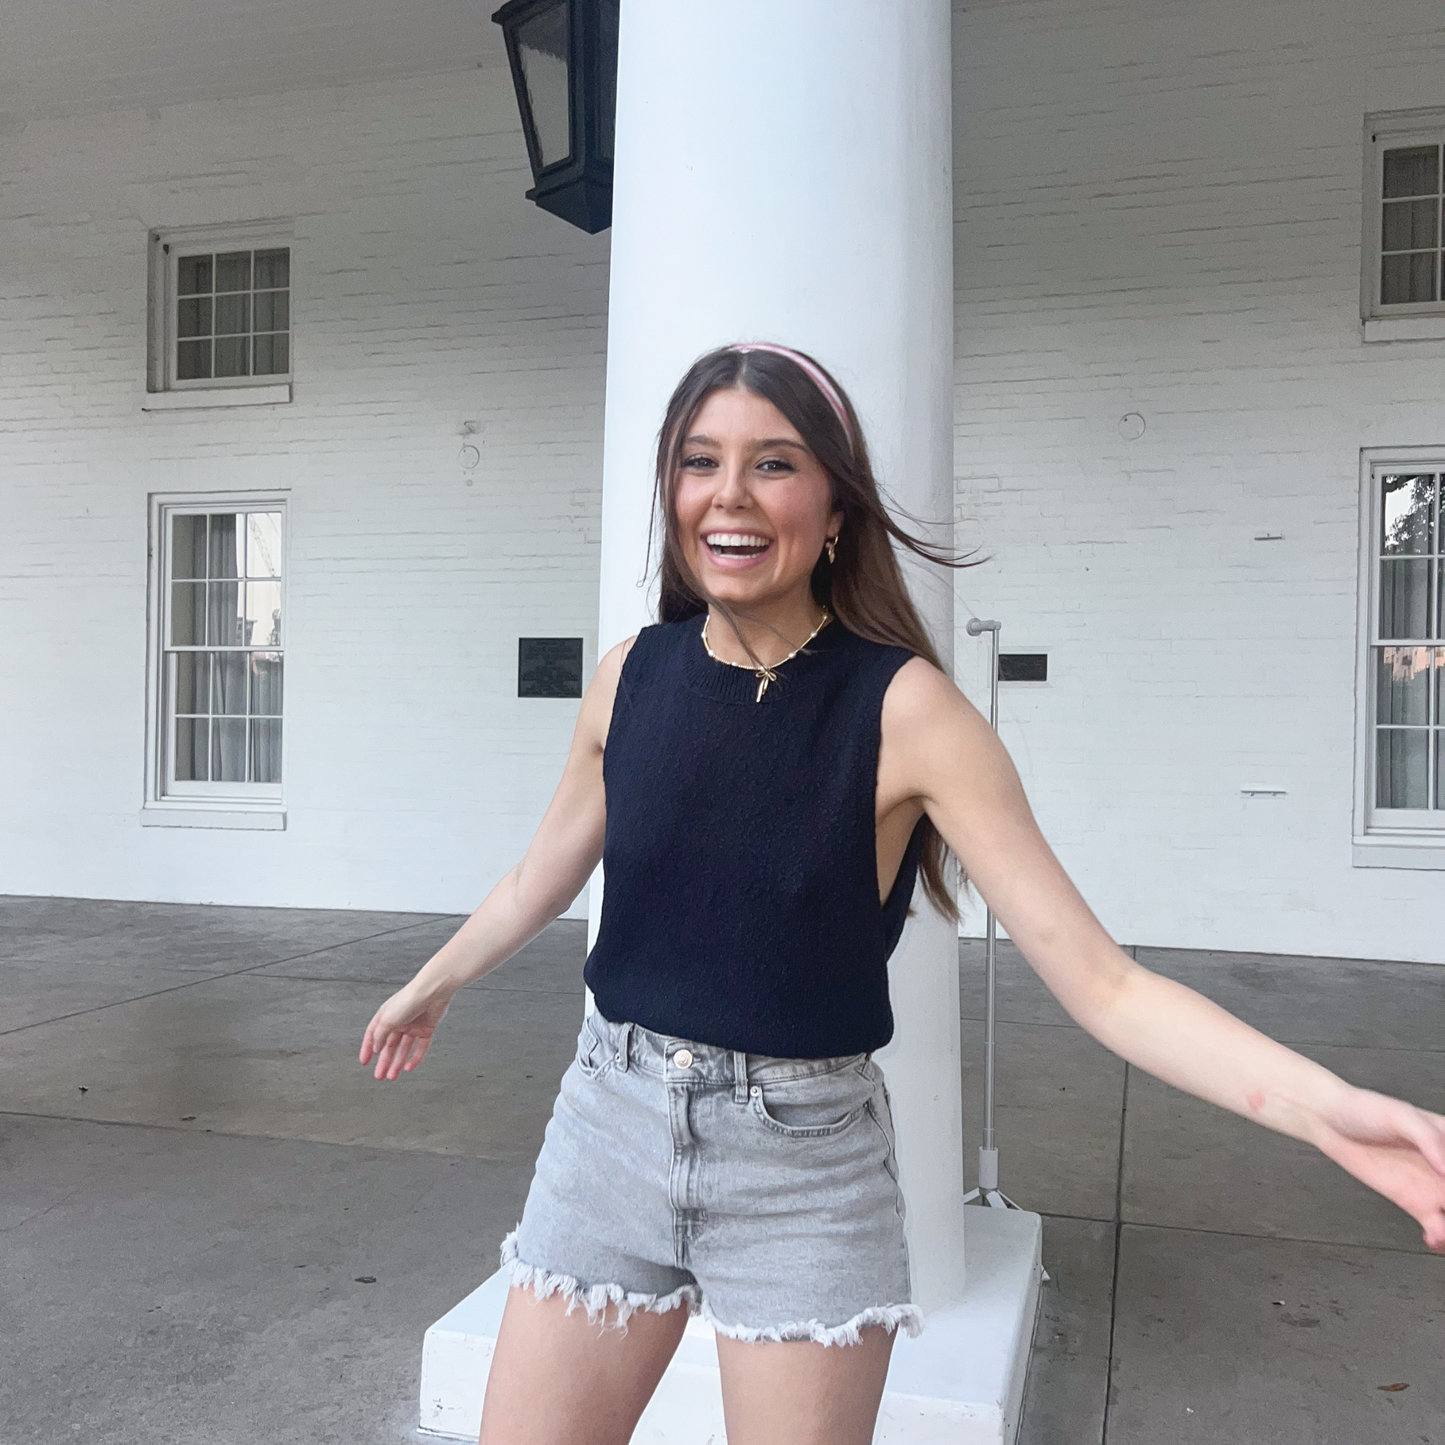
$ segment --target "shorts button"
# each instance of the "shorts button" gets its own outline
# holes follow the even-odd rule
[[[681,1069],[685,1069],[690,1068],[694,1061],[692,1053],[687,1048],[681,1048],[673,1055],[673,1062],[675,1066]]]
[[[756,1097],[760,1096],[762,1092],[760,1086],[754,1085],[751,1086],[749,1091],[751,1096]]]

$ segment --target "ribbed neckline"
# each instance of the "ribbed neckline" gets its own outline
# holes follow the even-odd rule
[[[708,655],[702,639],[702,630],[707,614],[701,614],[687,623],[688,635],[683,651],[684,671],[689,689],[715,701],[761,707],[783,703],[816,669],[824,655],[845,644],[850,635],[835,616],[802,652],[777,668],[777,681],[769,686],[761,702],[757,701],[758,675],[751,670],[717,661]]]

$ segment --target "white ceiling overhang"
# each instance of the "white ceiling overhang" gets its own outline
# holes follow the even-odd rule
[[[489,20],[498,0],[219,0],[0,0],[0,114],[11,126],[37,118],[134,107],[151,107],[505,64],[500,29]]]

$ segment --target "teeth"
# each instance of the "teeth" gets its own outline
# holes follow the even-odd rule
[[[769,539],[755,534],[729,533],[712,533],[706,535],[704,541],[711,547],[737,547],[763,549],[769,544]]]

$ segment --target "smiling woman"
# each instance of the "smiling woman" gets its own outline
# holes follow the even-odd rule
[[[658,445],[657,500],[662,526],[659,620],[607,654],[585,695],[566,771],[526,856],[417,976],[380,1008],[365,1032],[360,1060],[391,1081],[419,1065],[455,991],[505,961],[565,908],[602,859],[607,879],[597,939],[584,970],[596,1001],[560,1090],[519,1227],[502,1246],[512,1283],[487,1385],[480,1442],[626,1443],[680,1341],[688,1312],[700,1310],[716,1330],[729,1445],[863,1445],[872,1438],[896,1329],[917,1330],[889,1095],[874,1054],[893,1034],[887,970],[919,878],[940,910],[952,911],[945,847],[957,857],[1027,959],[1076,1022],[1123,1058],[1166,1082],[1315,1146],[1417,1218],[1430,1248],[1445,1251],[1445,1119],[1355,1087],[1124,955],[1096,920],[1043,839],[999,738],[941,670],[903,580],[895,545],[942,563],[956,562],[901,530],[883,506],[854,408],[814,359],[772,344],[712,351],[689,369],[668,405]]]

